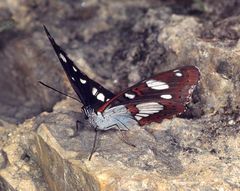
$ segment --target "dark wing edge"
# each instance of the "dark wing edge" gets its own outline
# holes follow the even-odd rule
[[[73,88],[80,99],[84,106],[90,106],[94,109],[96,110],[103,104],[108,100],[114,97],[115,95],[110,91],[106,89],[102,86],[93,80],[88,77],[85,73],[80,70],[68,56],[60,46],[58,45],[50,34],[47,28],[43,24],[43,27],[52,46],[69,80]]]

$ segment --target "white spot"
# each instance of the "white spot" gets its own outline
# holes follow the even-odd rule
[[[145,108],[160,107],[162,107],[162,105],[156,102],[147,102],[145,103],[137,104],[136,106],[138,109]]]
[[[62,61],[66,63],[67,63],[67,61],[65,57],[61,52],[59,55],[59,56]]]
[[[70,78],[74,81],[75,81],[75,78],[73,77]]]
[[[92,89],[92,93],[94,96],[97,92],[97,90],[94,86]]]
[[[159,96],[164,99],[172,99],[172,95],[168,94],[163,95]]]
[[[182,75],[182,73],[180,72],[178,72],[174,74],[178,77],[181,77]]]
[[[103,102],[104,102],[105,98],[105,96],[101,93],[100,92],[97,96],[97,99]]]
[[[138,121],[142,119],[143,118],[139,116],[135,116],[135,117]]]
[[[150,115],[146,114],[143,114],[139,113],[135,115],[143,117],[148,117]]]
[[[139,112],[143,114],[153,114],[157,113],[161,110],[163,109],[158,109],[160,110],[140,110]]]
[[[77,70],[73,65],[72,67],[75,72],[77,72]]]
[[[105,100],[107,101],[111,100],[109,99]]]
[[[144,103],[136,105],[136,106],[141,114],[152,114],[157,113],[162,110],[163,110],[163,105],[160,104],[156,102],[146,102],[148,103]]]
[[[80,82],[83,84],[87,83],[86,82],[86,80],[80,78]]]
[[[177,69],[172,72],[176,72],[174,73],[179,72],[181,72],[179,71],[181,70]]]
[[[168,86],[165,82],[154,80],[150,80],[146,81],[147,86],[151,88],[151,89],[160,90],[168,89],[169,88],[169,84]]]
[[[128,99],[132,99],[136,96],[133,94],[125,93],[125,97],[130,98]]]

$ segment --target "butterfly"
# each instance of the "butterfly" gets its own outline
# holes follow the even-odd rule
[[[137,125],[141,126],[149,124],[153,122],[160,122],[164,119],[169,119],[184,112],[185,111],[185,107],[191,100],[192,93],[199,81],[200,77],[200,73],[197,67],[193,66],[186,66],[161,73],[141,81],[134,85],[116,94],[105,88],[95,81],[89,78],[84,72],[79,69],[63,50],[55,41],[45,26],[44,27],[45,31],[51,44],[53,47],[72,86],[83,105],[82,108],[86,117],[95,130],[107,130],[112,129],[125,130],[129,130],[133,125]]]

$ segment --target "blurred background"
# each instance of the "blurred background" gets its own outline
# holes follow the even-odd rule
[[[1,68],[0,75],[0,118],[5,121],[13,123],[21,123],[26,119],[36,115],[43,111],[51,111],[52,106],[63,97],[38,84],[38,79],[64,92],[71,91],[63,71],[42,29],[43,24],[47,26],[56,40],[68,53],[80,68],[90,76],[115,92],[155,73],[183,65],[193,64],[206,67],[211,67],[209,63],[205,63],[196,55],[186,54],[193,47],[194,39],[183,46],[180,53],[175,51],[168,42],[164,42],[164,37],[160,35],[165,26],[170,23],[173,15],[183,16],[174,20],[173,25],[179,25],[186,15],[197,20],[199,28],[194,28],[195,38],[219,44],[230,48],[238,42],[239,36],[239,22],[240,4],[238,0],[228,0],[210,1],[206,0],[160,1],[155,0],[145,1],[127,1],[91,0],[87,1],[57,0],[50,1],[46,0],[21,0],[17,1],[11,0],[2,0],[0,4],[0,64]],[[171,33],[180,32],[174,35],[184,36],[190,39],[192,34],[186,36],[194,31],[184,31],[167,31],[165,36]],[[223,60],[218,69],[223,72],[232,68]],[[185,23],[186,27],[196,24],[190,20]],[[204,111],[197,111],[199,117]],[[176,40],[175,46],[181,43]]]

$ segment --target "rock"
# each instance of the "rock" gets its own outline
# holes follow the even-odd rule
[[[22,191],[29,190],[38,191],[113,190],[155,190],[239,190],[240,159],[239,143],[240,122],[239,99],[240,92],[239,37],[239,6],[235,0],[229,1],[227,6],[225,1],[211,2],[176,2],[148,1],[142,0],[138,2],[118,1],[104,1],[100,3],[94,0],[84,2],[72,1],[26,1],[20,2],[8,0],[0,2],[0,55],[2,67],[0,78],[0,190]],[[63,97],[50,90],[38,85],[38,79],[61,91],[74,94],[54,53],[42,29],[42,24],[46,25],[56,40],[85,73],[111,90],[117,92],[153,74],[184,65],[195,65],[201,70],[201,79],[185,114],[171,120],[165,120],[160,124],[152,124],[142,128],[134,127],[123,135],[117,131],[101,132],[97,140],[97,147],[90,162],[88,158],[91,152],[95,133],[81,112],[81,105],[70,99],[60,101]],[[78,136],[72,137],[76,119],[81,121],[81,129]]]
[[[172,190],[173,188],[195,190],[214,189],[233,190],[238,187],[238,179],[239,165],[237,167],[239,155],[239,137],[232,134],[227,134],[225,129],[220,130],[214,139],[213,131],[218,128],[218,124],[212,124],[205,120],[200,119],[195,121],[191,120],[181,119],[166,120],[160,124],[153,124],[143,129],[136,128],[127,133],[128,141],[136,145],[136,147],[129,146],[121,140],[121,136],[118,131],[102,132],[99,138],[97,149],[90,162],[88,159],[93,142],[94,132],[88,125],[84,125],[77,137],[69,138],[72,134],[75,120],[84,118],[81,113],[70,112],[69,108],[77,111],[79,107],[73,104],[71,100],[67,100],[56,105],[53,113],[43,116],[45,122],[39,124],[36,136],[36,157],[51,190],[146,190]]]
[[[33,137],[34,133],[32,127],[33,121],[27,121],[26,124],[28,125],[24,125],[25,128],[20,127],[16,127],[12,132],[10,137],[4,143],[1,147],[2,149],[0,157],[1,161],[0,178],[0,190],[25,191],[26,189],[34,191],[47,191],[48,187],[45,183],[43,179],[41,171],[38,164],[34,160],[34,155],[30,151],[34,152]]]
[[[232,96],[229,97],[229,92],[232,92],[231,95],[240,95],[239,88],[233,88],[239,86],[239,68],[237,52],[239,47],[239,43],[227,50],[224,46],[224,41],[215,42],[214,40],[205,41],[202,39],[197,37],[199,30],[202,26],[195,18],[186,18],[179,16],[175,16],[173,15],[170,22],[170,25],[165,27],[158,37],[158,42],[163,42],[173,55],[168,57],[175,60],[169,60],[170,63],[182,63],[184,66],[186,62],[194,64],[196,62],[201,72],[201,89],[203,89],[206,96],[202,97],[204,105],[202,107],[205,113],[214,113],[224,107],[227,107],[229,103],[229,98],[231,101],[232,109],[237,110],[236,106],[240,104],[238,97]],[[226,75],[222,75],[223,72],[221,68],[224,68]],[[234,76],[233,79],[226,77],[225,76]]]

